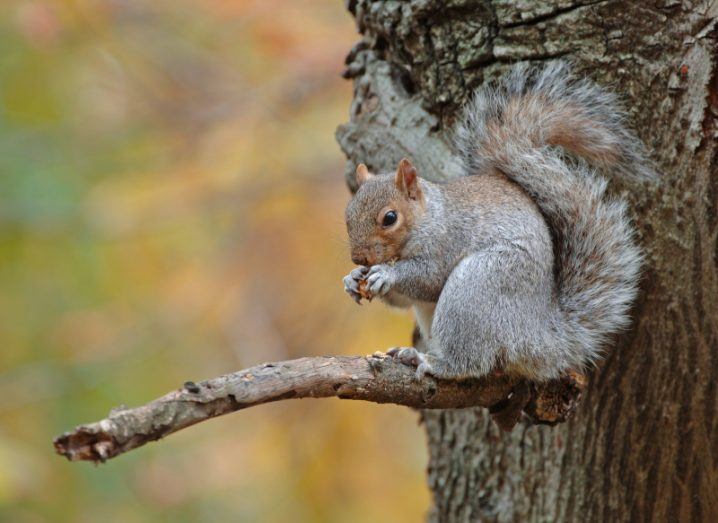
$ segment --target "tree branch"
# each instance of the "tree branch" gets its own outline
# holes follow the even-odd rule
[[[383,403],[390,403],[424,409],[476,407],[492,407],[506,417],[502,403],[519,415],[524,407],[536,404],[543,389],[500,375],[493,375],[483,379],[457,380],[438,380],[430,376],[418,380],[412,369],[382,354],[364,357],[310,357],[261,365],[198,383],[188,382],[181,388],[140,407],[113,409],[108,417],[98,422],[79,426],[53,440],[56,452],[72,461],[104,461],[199,422],[249,407],[285,399],[334,397]],[[533,409],[529,415],[534,421],[553,423],[564,420],[573,410],[581,394],[567,394],[567,388],[555,381],[557,399],[544,400],[543,404],[561,404],[562,416]],[[508,426],[518,421],[518,415],[512,415]],[[520,383],[522,394],[511,394]],[[517,407],[511,397],[523,398]],[[527,388],[531,399],[524,398]],[[569,405],[564,401],[569,395],[571,400]],[[502,427],[506,422],[497,420]]]

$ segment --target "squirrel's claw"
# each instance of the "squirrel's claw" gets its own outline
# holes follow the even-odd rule
[[[348,275],[343,278],[344,289],[355,302],[360,305],[362,296],[359,292],[359,282],[362,280],[369,269],[362,266],[351,271]]]
[[[391,267],[385,264],[379,264],[371,267],[366,274],[367,288],[370,294],[382,296],[389,292],[389,291],[394,284],[394,278]]]
[[[369,267],[364,266],[360,266],[350,271],[349,276],[358,282],[364,279],[368,271],[370,270]]]
[[[343,279],[344,289],[346,293],[358,304],[361,305],[360,300],[361,302],[361,296],[358,291],[358,283],[349,276],[347,276]]]

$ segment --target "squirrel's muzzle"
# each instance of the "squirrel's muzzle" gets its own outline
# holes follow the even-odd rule
[[[357,265],[366,266],[370,265],[368,258],[365,253],[352,253],[352,254],[351,258],[353,263]]]

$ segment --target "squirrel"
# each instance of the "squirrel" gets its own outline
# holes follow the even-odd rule
[[[363,163],[356,168],[357,189],[345,212],[352,261],[359,266],[343,279],[345,290],[358,304],[367,291],[392,306],[413,307],[422,339],[428,344],[426,354],[412,347],[397,347],[386,353],[403,363],[416,367],[417,377],[427,374],[446,379],[480,377],[496,371],[538,382],[557,378],[567,372],[584,370],[601,356],[608,337],[629,325],[629,310],[635,298],[643,259],[623,200],[606,196],[607,182],[601,174],[621,175],[640,181],[656,176],[640,141],[624,125],[625,117],[614,95],[589,80],[577,78],[566,63],[556,62],[542,68],[519,64],[497,81],[479,87],[465,108],[463,121],[454,133],[463,175],[442,184],[422,179],[408,158],[401,160],[395,173],[373,175]]]

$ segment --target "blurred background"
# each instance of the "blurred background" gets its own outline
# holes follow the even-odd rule
[[[298,401],[263,406],[198,425],[98,466],[68,462],[53,453],[52,437],[80,423],[101,419],[114,405],[139,405],[183,384],[267,361],[322,354],[365,354],[409,341],[411,319],[376,304],[358,308],[342,291],[341,279],[351,268],[345,241],[343,208],[348,197],[342,174],[344,159],[334,139],[334,129],[347,118],[352,86],[340,77],[344,56],[358,37],[352,20],[338,0],[3,0],[0,4],[0,468],[0,522],[256,521],[283,522],[418,521],[430,503],[424,483],[425,442],[415,414],[407,409],[334,400]]]

